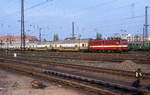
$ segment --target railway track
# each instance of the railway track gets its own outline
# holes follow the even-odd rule
[[[84,60],[99,61],[115,62],[121,62],[127,60],[131,60],[139,64],[150,64],[150,59],[149,52],[138,52],[120,53],[122,54],[118,53],[88,53],[72,52],[41,52],[31,51],[33,52],[29,51],[25,51],[24,53],[20,52],[18,52],[19,56],[26,57],[30,57],[28,56],[39,58],[50,58],[65,59],[73,59]],[[16,51],[11,51],[9,53],[11,54],[12,53]]]
[[[136,93],[143,92],[147,93],[148,91],[144,89],[140,89],[128,86],[119,85],[119,84],[110,83],[99,80],[94,79],[86,77],[74,75],[66,73],[63,73],[58,71],[50,70],[46,68],[39,65],[32,64],[23,62],[19,62],[15,60],[7,59],[0,59],[1,62],[4,62],[2,63],[0,63],[1,67],[3,67],[16,70],[22,72],[28,73],[29,74],[33,74],[31,75],[42,77],[46,79],[56,81],[60,83],[68,84],[68,85],[77,87],[87,89],[90,91],[104,95],[132,95]]]
[[[131,71],[118,70],[114,69],[103,68],[99,67],[89,66],[82,65],[72,64],[64,63],[52,62],[44,61],[32,60],[22,59],[22,58],[18,60],[22,61],[20,60],[26,60],[23,62],[27,63],[25,62],[29,62],[33,64],[38,64],[39,66],[52,67],[57,66],[66,68],[70,68],[84,71],[99,73],[105,73],[119,76],[128,77],[135,77],[135,72]],[[150,73],[143,73],[143,79],[150,80]],[[9,60],[13,61],[10,59],[9,59],[5,60],[7,63],[7,60],[9,61]],[[13,60],[14,62],[18,62],[17,60]],[[3,58],[0,58],[0,60],[3,60]]]
[[[38,57],[41,58],[39,57],[44,58],[49,58],[64,59],[74,59],[83,60],[87,60],[96,61],[94,60],[99,61],[114,62],[122,62],[126,60],[131,60],[139,64],[150,64],[150,58],[141,58],[143,57],[138,58],[134,58],[130,57],[131,58],[126,58],[126,56],[122,57],[117,56],[119,57],[113,57],[116,56],[112,54],[107,56],[106,55],[102,57],[98,58],[95,59],[95,57],[94,59],[92,55],[91,58],[87,57],[89,58],[84,57],[80,57],[66,56],[68,57],[64,56],[60,55],[62,56],[58,55],[60,56],[55,55],[57,56],[42,56],[38,54],[37,55],[33,55]],[[46,54],[41,54],[44,55]]]
[[[24,63],[29,63],[40,67],[44,67],[51,70],[56,70],[60,72],[69,73],[67,72],[77,75],[81,75],[86,77],[95,78],[93,79],[98,79],[109,82],[110,80],[113,83],[121,84],[122,85],[131,86],[133,82],[134,80],[135,82],[135,72],[124,71],[118,70],[108,69],[95,67],[80,65],[59,63],[53,62],[53,63],[45,61],[30,60],[20,59],[18,60],[14,60],[13,59],[14,63],[21,61]],[[144,75],[142,80],[141,87],[144,88],[148,87],[148,84],[147,84],[150,79],[150,75],[149,73],[145,73],[142,75]],[[24,60],[26,61],[23,61]],[[62,68],[64,69],[61,69]],[[127,79],[129,80],[126,80]]]
[[[131,60],[139,64],[150,64],[150,59],[137,59],[137,58],[126,58],[126,59],[125,58],[119,58],[118,60],[116,57],[115,59],[111,59],[111,58],[109,59],[109,58],[108,59],[107,58],[101,58],[98,61],[105,61],[105,62],[122,62],[126,60]],[[77,60],[81,60],[82,59],[82,60],[90,60],[90,61],[95,61],[95,59],[88,59],[88,58],[74,58],[74,57],[64,57],[64,56],[50,56],[50,57],[45,57],[45,58],[57,58],[57,59],[77,59]],[[113,56],[112,57],[113,58]],[[96,61],[97,61],[97,60]]]
[[[131,60],[138,63],[139,64],[150,64],[150,59],[144,59],[140,58],[142,59],[132,58],[128,58],[124,59],[126,58],[122,58],[116,59],[118,58],[113,59],[108,59],[110,58],[106,59],[108,58],[102,58],[97,61],[113,62],[122,62],[126,60]],[[62,59],[73,59],[82,60],[80,59],[85,60],[95,61],[95,59],[90,60],[92,59],[82,58],[69,57],[59,56],[46,56],[48,57],[44,56],[39,56],[40,59],[40,57],[45,58],[49,58]],[[113,58],[113,56],[111,57]],[[109,57],[110,57],[110,56],[109,55]]]

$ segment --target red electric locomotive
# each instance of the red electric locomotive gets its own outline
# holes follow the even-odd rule
[[[109,51],[128,51],[128,44],[127,40],[97,40],[95,41],[90,41],[89,44],[89,50],[92,51],[102,51],[100,52]]]

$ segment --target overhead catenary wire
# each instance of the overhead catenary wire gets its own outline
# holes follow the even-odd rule
[[[134,19],[141,18],[143,18],[144,20],[145,15],[137,15],[139,16],[129,17],[118,19],[116,20],[123,21],[129,21],[130,19],[130,21]],[[148,16],[150,16],[149,14]],[[105,21],[105,20],[104,19],[104,21]]]
[[[47,0],[42,2],[41,2],[30,7],[25,9],[25,11],[26,11],[36,8],[45,4],[48,2],[52,1],[54,0]],[[84,10],[89,9],[97,7],[101,5],[101,6],[104,5],[110,4],[112,2],[119,1],[117,0],[113,0],[108,2],[98,4],[94,6],[89,7],[82,10]],[[132,4],[134,3],[123,6],[118,7],[113,9],[112,7],[112,10],[107,10],[107,14],[108,12],[117,11],[119,9],[121,9],[132,5]],[[134,4],[137,3],[139,2],[135,2]],[[6,16],[7,15],[3,16],[6,17]],[[106,17],[105,15],[104,17]],[[0,18],[2,18],[1,16]],[[18,12],[18,11],[17,10],[17,12]],[[9,13],[9,15],[10,15],[10,14]]]
[[[84,11],[84,15],[85,14],[91,10],[97,8],[98,7],[100,7],[110,4],[114,3],[119,0],[114,0],[107,2],[95,5],[90,7],[84,8],[80,10],[78,10],[80,11],[73,14],[77,16],[76,14],[78,14],[82,12],[83,13]],[[123,8],[129,7],[133,6],[133,3],[135,7],[135,4],[141,3],[138,1],[136,2],[122,6],[121,6],[114,8],[112,8],[104,11],[107,11],[107,13],[110,12],[117,11]],[[82,15],[83,15],[83,14],[82,13]]]
[[[96,25],[97,27],[97,24],[100,29],[103,28],[107,28],[112,26],[125,25],[127,23],[129,24],[127,25],[135,23],[138,21],[134,21],[130,19],[142,18],[146,15],[138,15],[140,16],[128,17],[130,18],[119,19],[119,23],[115,23],[117,22],[116,20],[114,24],[106,24],[104,25],[96,23]],[[124,21],[129,20],[126,22],[120,22],[121,19],[121,21],[126,20]],[[139,24],[142,25],[144,23]],[[95,24],[93,25],[91,26],[95,26]],[[138,19],[141,20],[143,19]],[[136,25],[138,24],[133,24]],[[149,14],[149,16],[150,16],[150,15]],[[108,22],[109,22],[109,21],[108,20]],[[102,23],[102,22],[101,21],[101,23]]]
[[[26,9],[25,9],[27,11],[27,10],[31,10],[31,9],[37,8],[37,7],[42,6],[42,5],[47,3],[47,1],[44,1],[44,2],[40,2],[41,3],[36,4]],[[124,18],[122,20],[132,20],[133,19],[145,17],[143,15],[140,16],[140,15],[139,16],[134,16],[134,17]],[[131,6],[131,4],[128,5],[125,5],[125,6],[120,6],[120,7],[115,8],[115,10],[111,10],[106,12],[112,12],[112,11],[117,11],[118,9],[125,8],[125,7]],[[109,4],[109,2],[104,4],[105,5]],[[89,8],[90,9],[90,8],[94,8],[94,7],[91,7]],[[96,7],[97,6],[98,7],[98,5],[95,6]],[[116,2],[117,0],[115,0]],[[112,2],[114,1],[114,0]],[[100,5],[100,4],[99,5]],[[102,4],[103,5],[103,4]],[[88,8],[87,8],[88,9]],[[113,9],[113,8],[112,8]]]
[[[133,20],[133,19],[137,19],[137,18],[144,18],[145,17],[145,15],[137,15],[137,16],[133,15],[131,17],[126,17],[127,18],[115,19],[120,21],[129,21],[130,22],[131,20]],[[107,11],[107,13],[111,11],[112,12],[112,11],[117,11],[122,8],[130,7],[133,6],[133,3],[115,8],[115,10],[112,8],[112,11],[110,10]],[[136,2],[134,2],[134,6],[135,6],[135,4],[139,3],[139,1]],[[103,21],[106,22],[107,19],[103,20],[102,21],[100,20],[101,22]],[[103,17],[108,18],[106,16]],[[132,22],[134,22],[132,21]],[[101,17],[102,18],[102,17]],[[130,21],[129,20],[130,20]]]
[[[47,0],[42,2],[41,2],[37,4],[30,6],[32,7],[25,8],[25,12],[26,11],[36,8],[45,4],[54,0]],[[14,13],[20,13],[20,11],[15,11],[13,12],[0,17],[0,19],[2,19],[12,15],[17,15]]]
[[[42,2],[41,2],[30,7],[25,9],[25,11],[33,9],[43,5],[48,3],[49,2],[54,1],[52,0],[47,0]]]
[[[111,3],[115,2],[119,0],[113,0],[111,1],[102,3],[89,7],[82,9],[80,10],[82,11],[94,8],[101,6],[108,5],[109,4],[113,4]],[[47,0],[42,2],[41,2],[30,7],[25,9],[25,11],[26,11],[36,8],[45,4],[49,2],[52,2],[54,0]],[[6,16],[14,15],[14,13],[17,13],[21,11],[16,11],[14,12],[13,12],[4,16],[0,17],[1,18],[8,17]],[[128,6],[130,5],[127,5],[119,7],[116,9],[123,8],[126,6]],[[135,1],[135,3],[136,3],[136,2]],[[107,12],[108,12],[108,11],[107,10]]]
[[[103,21],[106,22],[106,20],[101,21],[101,23],[97,23],[92,25],[92,26],[99,25],[100,28],[108,28],[108,26],[124,25],[128,23],[128,24],[133,24],[133,23],[136,23],[137,21],[133,21],[133,19],[137,19],[137,18],[144,18],[145,15],[134,16],[134,17],[127,17],[127,18],[117,19],[118,21],[115,21],[115,24],[106,24],[106,25],[100,24],[103,23]],[[107,22],[112,22],[112,21],[107,21]],[[127,22],[122,22],[122,21],[127,21]],[[142,19],[139,19],[139,20],[142,20]],[[119,23],[116,23],[116,22],[119,22]],[[149,17],[150,15],[148,15]],[[99,21],[100,22],[100,21]],[[120,21],[121,21],[121,22]],[[143,24],[143,23],[142,24]]]
[[[137,18],[144,18],[145,17],[145,15],[137,15],[137,16],[133,15],[131,17],[121,18],[121,19],[116,19],[120,21],[125,21],[125,20],[130,22],[131,20],[133,20],[133,19],[137,19]],[[121,6],[121,7],[115,8],[116,10],[113,9],[113,11],[119,10],[117,10],[125,7],[128,7],[128,6],[133,6],[133,3],[132,4],[128,4],[129,5]],[[140,3],[138,1],[134,3],[134,6],[135,6],[135,3]],[[106,22],[106,19],[102,21]],[[106,12],[108,13],[110,10]],[[104,17],[106,17],[105,15]],[[150,15],[147,15],[150,16]],[[130,21],[129,21],[130,20]]]
[[[107,2],[96,4],[96,5],[85,8],[84,8],[79,11],[83,11],[92,9],[98,7],[103,6],[114,3],[115,2],[119,0],[112,0]]]

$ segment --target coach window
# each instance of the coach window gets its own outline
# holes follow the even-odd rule
[[[150,43],[147,43],[147,47],[149,44]]]
[[[84,47],[84,44],[82,44],[82,47]]]

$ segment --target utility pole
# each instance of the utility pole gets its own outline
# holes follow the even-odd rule
[[[145,9],[145,26],[144,24],[145,28],[144,35],[144,40],[148,41],[147,40],[148,36],[148,25],[149,27],[148,22],[148,8],[150,7],[146,6]]]
[[[42,40],[41,34],[42,28],[39,28],[39,37],[40,42],[41,44]]]
[[[74,37],[75,36],[74,31],[74,22],[72,22],[72,37]]]
[[[144,37],[145,33],[145,28],[143,26],[143,38],[142,36],[143,43],[143,47],[145,43],[145,35]]]
[[[132,17],[136,16],[135,15],[134,8],[135,10],[135,4],[133,2],[131,5],[131,9]]]
[[[21,50],[25,50],[26,46],[26,41],[25,43],[26,36],[25,35],[25,31],[24,18],[24,0],[21,0]]]

